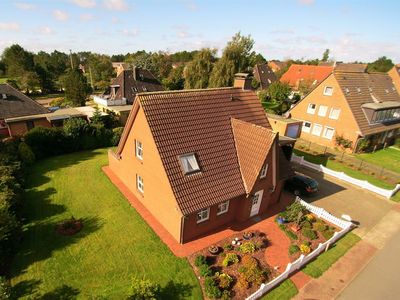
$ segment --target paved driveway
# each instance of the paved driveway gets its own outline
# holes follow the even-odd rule
[[[303,197],[304,200],[315,205],[322,207],[339,218],[342,214],[350,215],[353,220],[359,222],[359,227],[354,230],[356,234],[362,237],[376,225],[390,210],[395,203],[382,197],[326,175],[303,167],[295,166],[296,170],[309,176],[315,179],[319,182],[320,191],[315,195],[307,197]]]

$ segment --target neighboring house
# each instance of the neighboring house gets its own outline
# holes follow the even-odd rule
[[[125,70],[128,70],[130,68],[130,64],[129,63],[121,62],[112,62],[112,65],[115,71],[117,76]]]
[[[282,76],[279,80],[283,83],[287,83],[291,86],[294,91],[301,91],[303,87],[303,89],[310,91],[316,87],[320,83],[331,74],[333,70],[333,66],[328,66],[306,65],[292,64],[286,72]]]
[[[164,89],[160,82],[147,70],[134,67],[129,70],[124,70],[114,79],[113,79],[111,84],[104,94],[100,96],[93,96],[94,102],[95,102],[102,107],[106,108],[110,106],[116,106],[132,104],[136,94],[143,92],[163,91]]]
[[[396,64],[388,73],[388,74],[391,78],[398,92],[399,91],[400,93],[400,64]]]
[[[367,68],[368,65],[366,64],[347,63],[337,63],[334,68],[335,72],[341,72],[362,73],[366,72]]]
[[[272,60],[268,62],[268,65],[274,73],[275,73],[286,67],[287,63],[288,62],[284,62],[277,60]]]
[[[353,72],[341,72],[337,69],[308,95],[294,106],[289,112],[293,118],[303,121],[301,138],[330,147],[336,147],[335,136],[342,137],[352,142],[352,151],[358,151],[361,140],[366,140],[374,149],[393,144],[395,137],[399,135],[400,121],[400,96],[388,75],[381,73],[366,73],[364,68],[352,68]]]
[[[235,81],[235,87],[195,90],[169,91],[137,94],[118,147],[115,152],[109,151],[109,168],[178,242],[185,243],[209,232],[231,224],[236,221],[243,221],[266,212],[270,206],[279,200],[284,179],[291,173],[289,163],[279,145],[279,134],[273,132],[257,96],[253,91],[243,89],[249,85],[249,77],[243,77]]]
[[[267,89],[271,83],[277,81],[276,75],[274,73],[270,67],[266,64],[256,64],[253,69],[253,75],[255,80],[260,84],[260,88],[263,89]]]
[[[21,92],[11,86],[7,84],[0,84],[0,135],[5,136],[9,136],[10,134],[8,126],[5,120],[9,118],[21,117],[23,116],[44,114],[49,112],[49,110],[45,108]],[[26,121],[21,125],[27,130],[29,128],[39,124],[31,121]]]
[[[9,118],[5,119],[5,123],[7,124],[10,136],[14,137],[23,135],[27,132],[35,127],[62,127],[65,120],[75,117],[80,117],[89,122],[95,111],[94,107],[86,106],[82,107],[67,108],[59,109],[53,112],[49,112],[41,114],[29,115]],[[102,115],[106,115],[103,112]]]

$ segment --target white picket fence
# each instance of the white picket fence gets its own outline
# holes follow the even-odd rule
[[[330,246],[351,230],[354,225],[350,222],[340,219],[332,215],[326,211],[322,208],[309,204],[298,197],[297,196],[297,200],[311,212],[316,215],[320,218],[337,226],[342,229],[339,231],[334,233],[332,237],[324,243],[320,243],[316,249],[307,255],[301,255],[297,260],[293,262],[288,264],[284,272],[269,282],[261,285],[259,289],[253,294],[246,298],[246,300],[254,300],[258,299],[288,278],[292,273],[298,270],[304,266],[323,252],[328,250]]]
[[[384,189],[376,186],[372,184],[365,180],[356,179],[347,175],[343,172],[334,171],[321,165],[316,164],[306,161],[303,156],[298,156],[293,153],[291,161],[323,173],[334,177],[352,184],[380,195],[386,197],[388,200],[400,190],[400,184],[397,184],[393,190]]]

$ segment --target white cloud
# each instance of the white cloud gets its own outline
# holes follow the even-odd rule
[[[15,3],[15,5],[18,9],[25,10],[31,10],[35,8],[36,6],[32,4],[28,3],[19,2]]]
[[[67,21],[69,19],[69,15],[65,12],[60,10],[54,10],[53,13],[54,18],[59,21]]]
[[[187,9],[192,11],[196,11],[198,10],[198,6],[196,2],[193,0],[180,0],[180,2],[182,2]]]
[[[298,0],[298,4],[299,3],[302,5],[311,5],[315,3],[315,0]]]
[[[124,29],[123,28],[122,33],[127,36],[131,36],[133,37],[139,35],[139,30],[137,29],[127,30],[129,29]]]
[[[81,14],[80,16],[80,20],[83,21],[90,21],[94,19],[94,16],[91,14]]]
[[[117,10],[119,11],[128,9],[128,5],[126,1],[124,0],[105,0],[103,1],[105,8],[106,8],[110,10]]]
[[[81,7],[86,8],[91,8],[96,6],[96,0],[72,0],[73,3]]]
[[[11,22],[7,23],[2,22],[1,24],[0,22],[0,30],[14,31],[18,31],[20,29],[20,25],[19,24],[15,22]]]
[[[43,34],[44,35],[49,35],[54,33],[53,29],[47,26],[45,26],[40,28],[39,29],[39,33]]]

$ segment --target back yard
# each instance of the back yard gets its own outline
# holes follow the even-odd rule
[[[43,296],[43,299],[60,299],[61,294],[66,300],[75,297],[87,299],[122,299],[127,297],[132,276],[146,278],[160,283],[164,299],[178,299],[182,298],[201,299],[201,292],[196,278],[187,260],[175,257],[141,218],[103,173],[100,168],[107,163],[106,149],[102,149],[55,157],[38,162],[31,170],[27,182],[28,188],[24,210],[27,221],[24,231],[21,250],[14,260],[12,272],[12,281],[17,297],[28,298]],[[84,228],[74,236],[62,236],[55,232],[56,224],[70,216],[83,219]]]
[[[393,171],[399,173],[400,171],[400,148],[394,147],[395,146],[380,150],[379,150],[374,153],[370,153],[358,154],[357,157],[366,161],[377,165]]]

